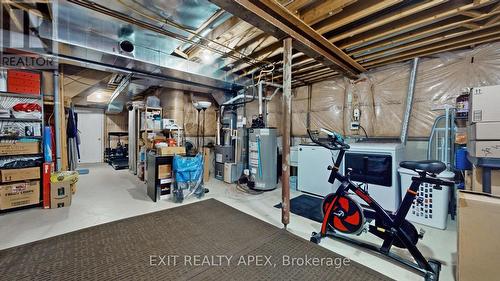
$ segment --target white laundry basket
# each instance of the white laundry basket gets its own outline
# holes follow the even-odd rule
[[[434,184],[422,183],[419,188],[417,195],[406,217],[409,221],[437,228],[442,229],[446,229],[450,196],[450,190],[448,186],[442,186],[442,190],[434,189]],[[410,186],[412,182],[411,178],[418,175],[417,173],[411,170],[403,168],[397,168],[400,175],[401,183],[401,191],[402,199],[406,194],[407,190]],[[438,175],[438,178],[445,180],[453,180],[453,173],[446,171]],[[419,196],[425,200],[419,205],[416,200]]]

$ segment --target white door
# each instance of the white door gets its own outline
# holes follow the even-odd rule
[[[79,163],[96,163],[103,162],[103,146],[104,124],[104,112],[100,109],[78,108],[75,110],[78,115],[78,129],[80,136],[80,158]]]

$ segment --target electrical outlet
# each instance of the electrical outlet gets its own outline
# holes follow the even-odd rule
[[[355,131],[359,130],[359,127],[360,123],[356,121],[352,121],[350,125],[351,125],[350,128],[350,130]]]
[[[359,109],[360,108],[354,108],[353,113],[353,117],[354,121],[359,121],[361,113]]]

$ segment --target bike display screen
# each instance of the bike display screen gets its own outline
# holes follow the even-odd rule
[[[351,168],[352,172],[350,178],[354,181],[371,184],[390,187],[392,186],[392,157],[388,155],[366,154],[350,153],[346,153],[345,160],[345,169]]]

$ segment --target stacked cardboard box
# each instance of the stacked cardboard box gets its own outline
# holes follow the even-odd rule
[[[500,112],[497,107],[500,103],[500,85],[496,86],[490,86],[474,88],[471,97],[471,104],[469,116],[470,120],[469,133],[468,151],[471,156],[479,157],[500,158]]]
[[[30,168],[8,169],[0,169],[0,181],[3,183],[18,181],[23,181],[28,180],[39,179],[40,177],[40,167],[30,167]]]
[[[500,275],[500,268],[498,265],[498,254],[500,251],[500,229],[497,224],[500,219],[500,197],[474,192],[463,191],[458,193],[458,255],[457,280],[461,281],[474,280],[498,280]]]
[[[41,152],[39,142],[14,142],[10,143],[0,143],[0,155],[4,156],[5,155],[20,155],[33,154],[37,154]]]
[[[0,210],[4,210],[14,208],[26,206],[39,203],[40,201],[40,185],[39,181],[30,181],[28,182],[22,182],[12,183],[4,185],[0,185]]]
[[[67,207],[71,205],[72,196],[71,183],[68,181],[63,181],[59,182],[52,182],[51,185],[51,202],[50,207],[52,208],[56,208]]]

